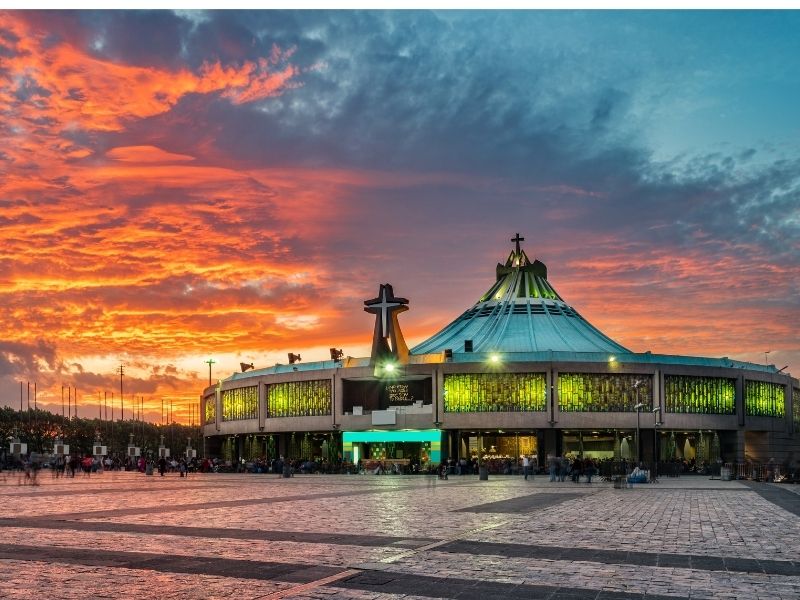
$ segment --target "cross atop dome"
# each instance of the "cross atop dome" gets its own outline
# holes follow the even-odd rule
[[[516,243],[516,254],[519,255],[521,250],[520,246],[520,242],[525,240],[525,238],[524,237],[520,237],[520,233],[516,233],[516,236],[509,241],[511,241]]]
[[[520,242],[525,241],[525,238],[518,233],[509,241],[516,243],[515,244],[515,248],[509,255],[504,266],[508,268],[523,267],[530,265],[531,263],[525,252],[521,248]]]

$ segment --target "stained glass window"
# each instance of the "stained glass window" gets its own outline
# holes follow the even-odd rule
[[[523,412],[544,411],[546,407],[546,378],[544,373],[468,373],[466,374],[445,374],[444,379],[444,410],[451,413],[464,412]]]
[[[600,374],[578,373],[558,373],[558,401],[560,412],[634,412],[637,401],[650,407],[652,395],[652,379],[651,375],[633,374]]]
[[[672,413],[727,414],[735,414],[735,381],[731,379],[708,377],[676,375],[665,375],[664,380],[666,411]]]
[[[258,417],[258,390],[257,386],[250,386],[248,387],[238,388],[222,391],[222,421],[228,421],[254,419]]]
[[[216,419],[216,400],[215,395],[210,395],[205,397],[204,401],[204,405],[205,423],[208,424],[215,423]]]
[[[784,417],[785,413],[785,390],[784,385],[768,382],[746,380],[745,385],[745,400],[746,414],[756,416]]]
[[[290,382],[268,385],[268,417],[319,416],[331,414],[331,380],[327,379],[317,380]]]

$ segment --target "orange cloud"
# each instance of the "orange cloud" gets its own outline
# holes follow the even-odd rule
[[[166,163],[190,161],[196,160],[192,156],[167,152],[159,147],[148,145],[140,146],[129,146],[113,148],[106,153],[106,157],[119,161],[125,162],[146,163]]]

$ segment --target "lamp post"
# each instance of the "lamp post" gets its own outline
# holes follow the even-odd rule
[[[636,442],[636,446],[637,466],[638,467],[641,461],[641,455],[640,432],[640,417],[641,409],[644,408],[644,404],[638,403],[634,407],[637,412]],[[637,400],[638,398],[638,387],[637,389]]]
[[[657,445],[658,437],[657,429],[661,425],[660,414],[661,409],[659,405],[652,409],[654,416],[653,445],[653,475],[651,481],[654,482],[658,482],[657,475],[658,451]]]
[[[209,366],[209,387],[211,387],[212,383],[212,365],[216,362],[214,359],[210,359],[203,362],[207,363]]]

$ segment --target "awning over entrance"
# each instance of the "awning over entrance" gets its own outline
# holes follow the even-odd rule
[[[379,430],[343,432],[343,442],[357,443],[386,442],[441,442],[442,431],[438,429],[430,429],[428,430]]]

